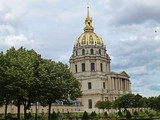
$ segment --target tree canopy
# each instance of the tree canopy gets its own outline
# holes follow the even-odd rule
[[[22,47],[18,49],[16,49],[13,47],[8,50],[7,50],[5,54],[1,52],[0,55],[0,102],[1,104],[5,104],[5,113],[7,113],[7,105],[12,102],[11,101],[15,103],[17,105],[18,109],[17,116],[19,120],[20,105],[23,104],[24,106],[24,119],[26,120],[26,111],[30,108],[31,104],[32,103],[41,102],[41,104],[45,104],[49,105],[49,110],[51,107],[52,103],[53,103],[57,100],[76,99],[76,98],[81,96],[80,85],[78,81],[74,78],[67,65],[60,62],[56,62],[51,60],[48,60],[43,58],[33,50],[26,50],[26,49]],[[50,115],[50,110],[49,112],[49,117]]]

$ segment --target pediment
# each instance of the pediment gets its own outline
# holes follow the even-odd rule
[[[120,75],[128,77],[131,77],[124,71],[123,70],[120,74]]]

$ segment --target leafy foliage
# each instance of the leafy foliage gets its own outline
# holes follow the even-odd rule
[[[131,113],[127,110],[126,114],[126,118],[129,119],[131,119],[132,118]]]
[[[30,109],[31,103],[35,103],[40,102],[43,104],[45,104],[49,105],[49,111],[51,108],[51,104],[55,102],[56,100],[75,99],[80,96],[81,96],[80,85],[78,81],[74,78],[69,69],[68,66],[62,63],[61,62],[57,63],[53,61],[44,59],[38,54],[33,50],[26,50],[26,49],[22,47],[17,50],[13,47],[8,50],[7,50],[6,54],[0,53],[0,102],[1,104],[5,104],[5,113],[8,113],[7,112],[7,105],[12,102],[11,101],[17,105],[18,107],[18,112],[17,116],[19,120],[20,116],[20,105],[23,104],[24,106],[24,120],[26,120],[27,119],[26,114],[28,109]],[[50,110],[49,112],[49,119],[50,117]],[[5,115],[6,118],[6,114]]]
[[[95,107],[99,108],[100,109],[104,109],[102,110],[107,109],[111,109],[111,107],[112,103],[109,101],[97,101],[97,104],[96,102]]]
[[[88,114],[85,110],[82,117],[82,120],[88,120],[89,118]]]

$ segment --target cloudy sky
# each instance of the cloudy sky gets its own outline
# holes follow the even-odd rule
[[[69,59],[72,53],[73,46],[76,40],[83,31],[86,14],[86,10],[88,5],[90,6],[90,14],[93,20],[93,25],[97,34],[101,36],[107,48],[107,52],[110,56],[112,60],[111,63],[112,71],[119,72],[125,70],[130,75],[132,83],[132,89],[133,93],[138,93],[144,96],[155,96],[160,95],[160,0],[65,0],[4,0],[0,0],[0,51],[5,51],[13,46],[17,48],[23,46],[27,49],[34,49],[38,53],[42,55],[42,57],[56,61],[61,61],[68,64],[69,63]]]

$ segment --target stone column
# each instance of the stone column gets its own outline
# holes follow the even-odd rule
[[[79,60],[77,63],[77,72],[82,72],[82,65],[80,64],[82,64]]]
[[[122,92],[122,79],[120,77],[120,89]]]
[[[118,86],[117,82],[118,82],[116,77],[115,79],[115,90],[118,90]]]
[[[96,59],[96,64],[95,62],[96,70],[98,73],[100,70],[100,61]]]
[[[91,71],[90,68],[90,61],[88,60],[86,60],[85,67],[86,67],[86,71]]]
[[[119,90],[119,79],[117,77],[116,81],[117,79],[117,90]]]
[[[114,77],[112,77],[112,89],[114,90],[115,89],[114,86]]]

